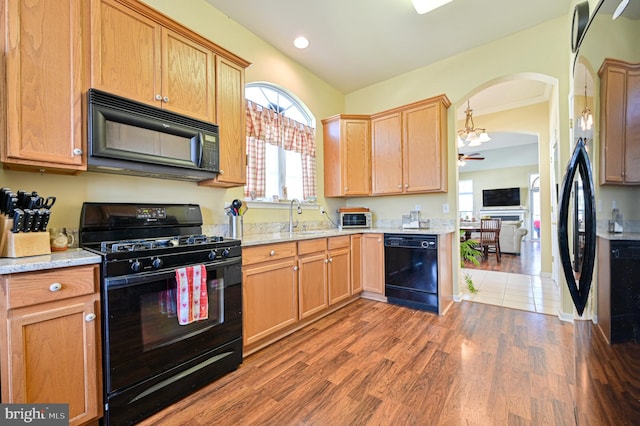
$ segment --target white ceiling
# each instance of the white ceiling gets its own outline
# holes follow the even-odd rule
[[[416,13],[410,0],[282,0],[260,1],[236,0],[205,0],[217,9],[316,74],[322,79],[345,93],[353,91],[424,66],[560,16],[568,16],[572,0],[455,0],[427,14],[420,15]],[[301,34],[310,39],[310,46],[302,51],[294,47],[293,40]]]

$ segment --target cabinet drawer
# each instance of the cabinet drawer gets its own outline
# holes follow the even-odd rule
[[[343,235],[345,236],[330,237],[328,240],[328,244],[329,250],[336,249],[334,248],[349,247],[350,245],[350,236],[348,235]]]
[[[296,255],[296,242],[286,242],[288,243],[272,244],[248,247],[242,249],[242,264],[245,265],[259,263],[267,261],[276,260],[294,256]]]
[[[326,251],[327,247],[327,238],[322,238],[320,239],[315,239],[298,241],[298,254],[301,255],[323,251]]]
[[[81,295],[91,294],[97,291],[97,273],[98,265],[62,268],[46,271],[29,272],[7,275],[4,279],[4,284],[7,309],[15,308],[65,299]]]

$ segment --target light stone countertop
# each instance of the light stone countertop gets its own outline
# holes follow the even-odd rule
[[[101,262],[101,256],[91,252],[81,249],[71,249],[61,252],[55,252],[45,255],[31,256],[19,258],[0,258],[0,275],[51,269],[93,264],[97,264]]]
[[[244,247],[275,243],[296,241],[308,239],[323,238],[345,235],[369,233],[400,234],[429,235],[443,235],[451,233],[455,231],[452,227],[435,227],[433,228],[407,229],[397,228],[376,228],[340,230],[336,228],[301,231],[296,231],[292,233],[286,232],[282,232],[244,235],[242,239],[242,246]]]
[[[605,231],[597,230],[597,237],[613,241],[640,241],[640,232],[630,232],[614,233],[610,233]]]

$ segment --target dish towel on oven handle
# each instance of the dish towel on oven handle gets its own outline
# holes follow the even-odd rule
[[[208,319],[208,305],[207,282],[206,269],[204,265],[200,264],[176,269],[177,295],[177,312],[178,320],[180,325],[186,325],[196,321]]]

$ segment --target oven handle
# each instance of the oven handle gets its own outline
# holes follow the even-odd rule
[[[113,289],[121,287],[130,286],[157,280],[167,279],[175,276],[175,270],[163,270],[161,271],[156,271],[113,277],[105,277],[104,281],[106,289]],[[210,263],[205,263],[204,265],[207,270],[214,268],[216,269],[242,262],[240,257],[236,257],[231,259],[227,259]]]

